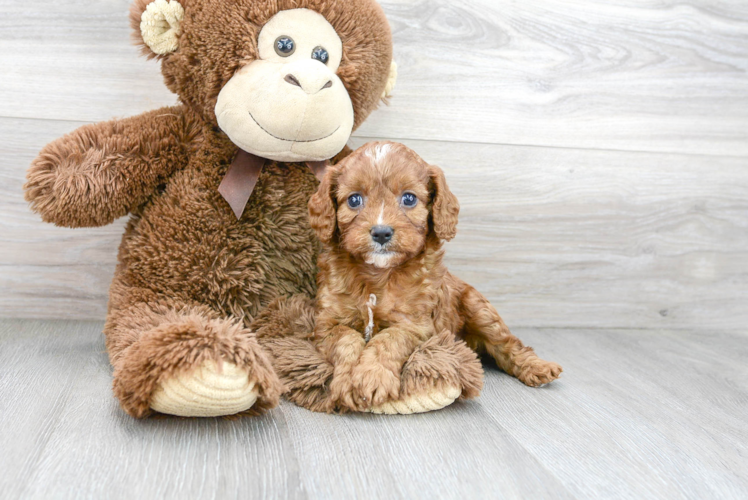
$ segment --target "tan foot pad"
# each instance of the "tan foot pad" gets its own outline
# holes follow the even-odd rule
[[[370,411],[377,414],[412,414],[438,410],[450,405],[461,395],[461,389],[457,387],[450,387],[443,391],[442,390],[433,392],[409,396],[401,400],[388,402],[379,406],[373,407]]]
[[[187,417],[210,417],[231,415],[250,409],[256,400],[259,393],[254,383],[249,381],[247,372],[231,363],[223,362],[220,374],[215,361],[209,360],[195,370],[178,374],[159,385],[152,396],[151,408],[161,413]]]

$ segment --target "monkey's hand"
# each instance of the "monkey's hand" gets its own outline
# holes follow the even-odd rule
[[[60,226],[77,227],[103,226],[110,223],[144,202],[157,186],[175,171],[185,166],[200,129],[197,119],[188,114],[184,106],[173,106],[149,112],[133,117],[83,126],[45,146],[29,168],[25,187],[25,197],[33,210],[41,214],[43,220]]]

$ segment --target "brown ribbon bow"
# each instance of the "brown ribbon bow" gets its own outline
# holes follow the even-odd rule
[[[220,193],[230,206],[236,217],[240,219],[260,176],[263,167],[268,160],[239,149],[218,189]],[[321,181],[326,168],[329,164],[329,161],[306,162],[317,178]]]

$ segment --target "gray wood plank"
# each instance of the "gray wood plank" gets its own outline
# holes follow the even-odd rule
[[[610,149],[745,155],[748,151],[748,56],[748,9],[745,3],[732,1],[692,0],[541,1],[519,2],[508,0],[427,1],[397,0],[383,3],[395,33],[396,55],[401,64],[401,84],[391,107],[374,115],[362,128],[360,134],[399,138]]]
[[[359,131],[360,136],[609,149],[748,155],[748,9],[744,2],[703,0],[558,2],[552,1],[468,0],[453,3],[446,0],[390,0],[382,2],[393,28],[396,57],[400,65],[400,79],[392,105],[375,113]],[[111,0],[89,3],[82,10],[74,0],[41,0],[30,4],[2,0],[0,27],[0,116],[92,121],[133,114],[174,102],[175,97],[165,89],[156,63],[139,58],[130,43],[126,17],[129,0]]]
[[[748,369],[744,362],[748,349],[748,337],[743,333],[729,334],[701,331],[553,330],[514,330],[521,338],[536,346],[539,354],[562,364],[565,369],[561,381],[536,391],[528,391],[521,384],[495,369],[489,370],[485,389],[480,400],[492,418],[560,479],[563,485],[577,498],[699,498],[741,499],[748,495],[748,402]]]
[[[0,455],[0,490],[5,498],[307,498],[299,482],[299,468],[282,417],[275,412],[262,417],[235,420],[166,418],[137,421],[125,415],[112,395],[110,369],[104,349],[101,323],[2,321],[0,325]]]
[[[748,319],[748,161],[740,158],[444,143],[433,141],[405,141],[429,161],[442,166],[462,206],[458,237],[447,246],[447,262],[451,270],[489,295],[511,326],[636,327],[743,329]],[[78,123],[32,120],[0,119],[0,133],[12,147],[0,162],[0,317],[103,318],[123,221],[105,228],[72,230],[42,224],[23,201],[21,191],[26,167],[43,143],[75,127]],[[357,147],[368,139],[358,137],[352,144]]]
[[[0,320],[0,490],[5,498],[293,498],[498,498],[661,499],[744,498],[748,493],[748,421],[748,368],[743,361],[748,353],[748,335],[738,332],[607,329],[521,329],[515,332],[543,356],[564,364],[562,379],[542,389],[532,389],[487,365],[485,390],[477,400],[456,404],[440,412],[414,416],[318,415],[285,403],[263,417],[232,420],[166,418],[138,421],[125,416],[111,396],[109,368],[103,348],[100,322]]]
[[[527,453],[523,444],[509,436],[500,424],[495,424],[481,403],[467,402],[433,413],[409,416],[361,415],[332,416],[313,413],[288,404],[282,406],[301,468],[301,481],[311,498],[438,498],[453,499],[476,498],[550,498],[554,499],[573,498],[545,465]]]
[[[23,185],[28,165],[46,143],[80,126],[81,122],[34,120],[0,119],[0,135],[3,139],[0,163],[0,316],[31,317],[50,317],[105,318],[109,284],[115,268],[117,250],[124,228],[126,218],[104,228],[84,229],[68,229],[42,223],[39,217],[31,212],[23,198]]]
[[[0,81],[0,116],[87,121],[98,121],[118,116],[126,116],[173,103],[177,98],[163,84],[158,64],[139,56],[139,49],[131,43],[128,13],[131,2],[127,0],[108,0],[82,3],[68,0],[59,3],[44,0],[38,4],[21,3],[10,0],[1,0],[0,5],[0,67],[3,75]]]

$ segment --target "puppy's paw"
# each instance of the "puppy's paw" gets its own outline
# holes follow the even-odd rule
[[[558,378],[563,370],[561,366],[556,363],[543,360],[539,358],[535,358],[527,361],[520,369],[517,378],[525,384],[532,387],[537,387],[549,383]]]
[[[366,410],[373,406],[378,406],[389,400],[396,399],[399,397],[400,387],[401,382],[399,374],[394,372],[378,362],[368,362],[357,365],[353,371],[354,398],[360,410]]]
[[[350,372],[349,372],[335,374],[329,386],[330,396],[331,400],[338,406],[344,407],[351,410],[357,410],[358,406],[354,398],[354,388],[352,378]]]

